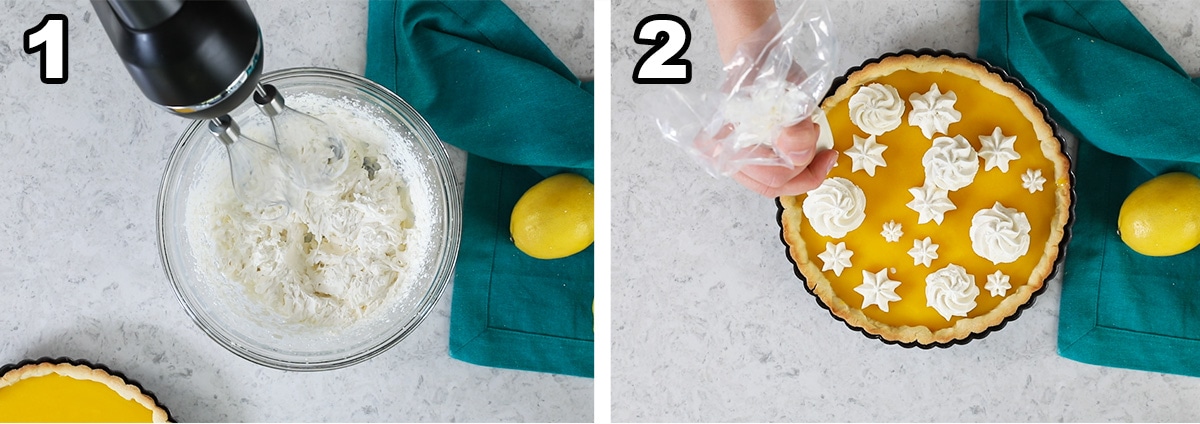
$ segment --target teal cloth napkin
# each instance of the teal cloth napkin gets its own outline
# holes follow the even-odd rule
[[[366,77],[392,90],[419,111],[443,141],[468,152],[461,244],[453,287],[449,350],[452,357],[478,365],[593,377],[593,247],[565,259],[537,260],[518,251],[509,236],[509,218],[513,206],[524,191],[544,178],[562,172],[575,172],[593,178],[594,116],[592,85],[576,78],[514,13],[499,1],[373,1],[369,3]]]
[[[1061,356],[1090,364],[1200,376],[1200,248],[1178,256],[1159,258],[1141,256],[1124,245],[1116,231],[1118,213],[1123,200],[1135,187],[1157,175],[1178,170],[1200,175],[1200,144],[1195,127],[1200,120],[1200,88],[1119,1],[983,1],[981,6],[979,56],[1021,77],[1048,106],[1055,121],[1078,136],[1080,143],[1075,165],[1077,201],[1076,218],[1065,261],[1057,348]]]

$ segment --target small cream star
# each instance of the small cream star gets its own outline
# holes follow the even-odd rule
[[[914,266],[920,264],[929,267],[932,261],[933,260],[938,258],[937,250],[939,245],[931,243],[931,238],[927,237],[922,240],[914,240],[913,244],[913,248],[908,251],[908,253],[914,260]]]
[[[978,155],[985,159],[985,171],[995,168],[999,168],[1003,173],[1007,173],[1009,168],[1009,162],[1020,158],[1021,156],[1014,150],[1015,136],[1004,136],[1000,127],[996,127],[991,135],[980,136],[981,148]]]
[[[883,158],[882,153],[889,147],[877,143],[874,135],[863,138],[853,134],[854,145],[846,151],[846,155],[852,159],[852,172],[860,170],[864,170],[868,175],[873,177],[877,167],[886,167],[886,162]]]
[[[931,185],[926,185],[919,187],[911,188],[908,190],[913,196],[913,200],[905,204],[911,209],[919,213],[918,224],[923,224],[932,220],[940,225],[944,219],[944,214],[957,208],[948,198],[948,191]]]
[[[871,305],[875,305],[884,312],[889,312],[889,303],[895,301],[899,301],[900,297],[895,293],[895,289],[900,285],[900,282],[889,279],[886,268],[877,273],[873,273],[863,270],[863,283],[853,290],[857,292],[863,296],[863,301],[861,309],[865,309]]]
[[[1001,297],[1005,296],[1007,291],[1011,288],[1010,279],[1007,275],[1004,275],[1001,271],[997,270],[995,273],[988,275],[985,289],[990,292],[992,297]]]
[[[823,261],[822,271],[834,270],[835,275],[839,276],[844,269],[851,266],[850,258],[854,253],[847,249],[844,242],[840,242],[835,245],[831,242],[827,242],[826,250],[817,256]]]
[[[909,113],[908,120],[911,126],[918,126],[927,139],[932,139],[934,135],[938,133],[947,134],[949,125],[961,120],[961,113],[954,108],[957,98],[953,91],[949,91],[943,94],[935,82],[927,93],[912,93],[909,98],[912,108]]]
[[[883,225],[883,229],[881,233],[887,242],[897,242],[903,234],[901,224],[896,223],[893,219]]]
[[[1043,177],[1040,169],[1028,169],[1022,176],[1022,184],[1024,188],[1028,189],[1031,194],[1043,190],[1043,186],[1046,181]]]

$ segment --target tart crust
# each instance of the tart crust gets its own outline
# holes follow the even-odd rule
[[[103,384],[123,398],[134,401],[151,411],[152,422],[168,422],[169,416],[166,410],[159,406],[154,398],[144,392],[138,387],[128,383],[125,379],[111,374],[103,370],[83,365],[78,365],[62,362],[36,362],[15,368],[0,376],[0,389],[13,385],[23,380],[55,374],[79,380],[97,382]]]
[[[1029,94],[981,64],[969,59],[952,56],[947,52],[905,51],[867,64],[846,76],[846,81],[829,94],[821,106],[827,113],[833,106],[846,101],[861,87],[881,77],[903,70],[924,73],[948,72],[977,81],[984,87],[1011,100],[1024,117],[1032,124],[1042,153],[1053,165],[1053,173],[1048,176],[1049,189],[1054,190],[1055,208],[1052,222],[1034,224],[1051,226],[1040,260],[1032,270],[1028,281],[1009,293],[997,306],[981,314],[959,319],[950,327],[933,330],[923,325],[891,325],[867,316],[864,310],[838,297],[831,282],[821,270],[821,266],[809,257],[807,246],[800,229],[804,220],[801,204],[804,195],[779,197],[781,231],[791,259],[808,288],[834,315],[850,326],[888,342],[926,347],[935,346],[943,347],[967,341],[1000,326],[1033,298],[1053,274],[1071,215],[1072,183],[1069,160],[1062,150],[1063,145],[1048,117]],[[964,233],[959,242],[969,243]],[[900,262],[909,258],[895,258]]]

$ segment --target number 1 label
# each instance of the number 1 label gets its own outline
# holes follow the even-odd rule
[[[655,14],[647,17],[636,25],[634,37],[636,43],[654,45],[637,63],[633,71],[633,81],[640,84],[689,83],[692,77],[691,62],[680,58],[689,46],[691,34],[686,22],[677,16],[665,14]]]
[[[47,14],[38,25],[24,32],[24,50],[26,54],[33,54],[40,53],[40,80],[46,84],[64,84],[67,80],[67,71],[66,67],[67,53],[67,16],[60,14]]]

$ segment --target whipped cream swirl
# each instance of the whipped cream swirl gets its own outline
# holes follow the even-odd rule
[[[969,233],[974,252],[980,256],[996,264],[1013,262],[1028,252],[1030,244],[1030,234],[1031,226],[1025,214],[1014,208],[1007,208],[997,201],[992,208],[979,210],[973,217]]]
[[[802,205],[802,210],[816,232],[824,236],[835,238],[841,238],[861,225],[865,218],[866,199],[863,190],[845,178],[835,177],[827,179],[817,188],[809,192]]]
[[[931,86],[929,91],[923,94],[915,93],[910,95],[909,100],[913,107],[908,116],[909,125],[919,127],[926,138],[931,139],[936,133],[948,134],[948,125],[960,121],[962,117],[961,113],[953,108],[958,98],[952,90],[942,94],[936,83]]]
[[[861,129],[869,134],[878,136],[899,127],[905,108],[905,103],[896,89],[892,86],[878,83],[872,83],[859,89],[849,100],[849,108],[850,120]]]
[[[965,137],[960,135],[953,137],[938,137],[933,140],[932,147],[922,156],[922,163],[925,169],[926,185],[933,185],[944,190],[955,191],[970,184],[974,179],[979,169],[978,155]]]
[[[975,277],[967,273],[964,267],[954,264],[950,264],[930,274],[926,279],[926,292],[927,306],[934,308],[944,319],[949,320],[954,316],[960,316],[964,317],[977,306],[976,299],[980,292],[979,288],[975,285]]]

